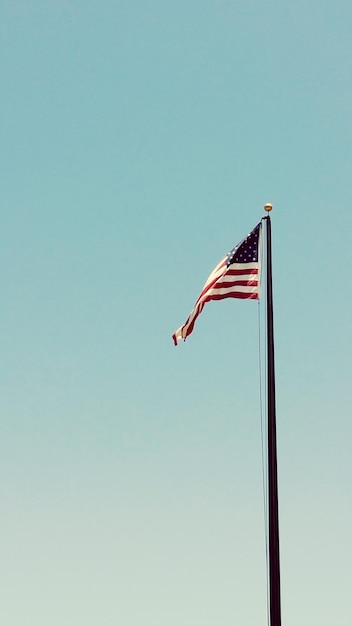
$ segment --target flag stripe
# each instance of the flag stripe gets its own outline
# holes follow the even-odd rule
[[[228,298],[243,299],[259,299],[258,295],[255,291],[249,292],[237,291],[232,291],[228,293],[219,294],[221,293],[215,293],[208,297],[204,302],[207,302],[213,300],[220,300]]]
[[[214,286],[214,288],[230,287],[235,286],[245,286],[243,287],[250,286],[258,286],[258,281],[256,278],[252,280],[224,280],[218,285]]]
[[[226,273],[226,275],[232,275],[230,276],[239,275],[254,274],[258,274],[258,268],[252,268],[248,266],[253,264],[246,264],[247,266],[245,269],[235,269],[229,268]]]

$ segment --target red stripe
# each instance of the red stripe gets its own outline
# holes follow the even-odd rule
[[[254,274],[258,274],[258,268],[238,269],[231,269],[231,266],[230,266],[226,273],[226,275],[235,275]]]
[[[213,300],[221,300],[227,298],[249,299],[259,299],[259,294],[257,293],[252,293],[238,292],[234,291],[229,293],[222,295],[224,294],[215,294],[208,296],[205,300],[204,298],[204,302],[207,302]]]
[[[214,289],[217,288],[215,289],[227,288],[233,286],[251,286],[255,287],[258,286],[258,280],[238,280],[228,281],[223,279],[219,284],[215,285],[214,284]]]

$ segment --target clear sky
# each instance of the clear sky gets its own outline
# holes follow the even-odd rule
[[[1,10],[1,86],[0,337],[1,623],[10,626],[261,626],[267,623],[258,366],[258,304],[253,301],[224,301],[207,305],[188,341],[175,348],[170,335],[184,322],[206,278],[220,258],[257,224],[265,202],[272,202],[282,586],[282,613],[284,626],[347,626],[352,623],[352,511],[351,332],[352,84],[352,6],[350,1],[168,0],[3,0]]]

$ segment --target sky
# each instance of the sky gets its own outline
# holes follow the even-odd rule
[[[1,623],[11,626],[252,626],[267,625],[267,597],[259,360],[259,331],[265,319],[264,302],[230,300],[207,304],[187,342],[175,348],[170,335],[185,321],[210,271],[261,219],[265,202],[272,202],[273,260],[280,525],[282,620],[285,626],[352,624],[352,544],[351,305],[352,107],[352,6],[347,0],[326,1],[162,0],[3,0],[0,11],[1,41],[0,353]]]

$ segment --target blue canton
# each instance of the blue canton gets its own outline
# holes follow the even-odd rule
[[[259,235],[261,223],[258,226],[240,243],[231,250],[227,255],[226,263],[227,267],[234,263],[247,263],[258,262],[258,251]]]

